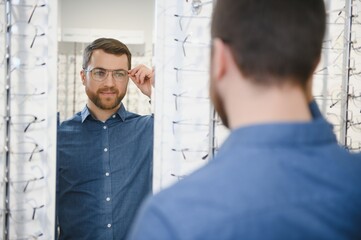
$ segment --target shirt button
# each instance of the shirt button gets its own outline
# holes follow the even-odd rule
[[[115,115],[111,116],[114,118],[117,116]]]
[[[107,227],[110,228],[111,228],[111,224],[107,224]]]
[[[109,172],[106,172],[105,175],[108,176],[110,175]]]
[[[107,129],[107,126],[103,126],[103,129]]]
[[[109,150],[106,148],[104,148],[104,152],[107,152]]]
[[[107,196],[106,201],[110,201],[110,198],[108,197]]]

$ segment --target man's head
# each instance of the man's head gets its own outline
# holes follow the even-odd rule
[[[124,97],[126,93],[128,82],[128,71],[131,67],[131,54],[126,45],[115,39],[101,38],[94,41],[85,48],[83,55],[83,69],[81,72],[82,81],[90,101],[100,109],[109,110],[117,108]]]
[[[325,29],[325,8],[323,0],[223,0],[217,2],[213,15],[212,26],[212,38],[214,42],[212,53],[212,60],[214,65],[214,53],[220,44],[230,51],[233,61],[240,73],[249,83],[259,86],[281,86],[285,84],[291,84],[306,89],[314,71],[319,61]],[[227,119],[222,100],[215,88],[215,79],[221,75],[212,72],[211,94],[215,107],[226,125]]]

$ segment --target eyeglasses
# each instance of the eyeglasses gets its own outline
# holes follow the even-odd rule
[[[340,37],[343,37],[344,31],[343,29],[338,35],[336,38],[331,38],[327,40],[324,40],[323,43],[322,49],[325,50],[342,51],[343,49],[343,43],[342,43],[339,41],[344,39]]]
[[[193,14],[198,15],[201,13],[202,9],[203,6],[209,4],[213,3],[213,1],[209,1],[203,2],[200,0],[193,0],[192,3],[192,10]]]
[[[359,109],[361,114],[361,92],[358,92],[354,85],[349,83],[348,92],[347,94],[345,91],[341,91],[341,86],[337,86],[333,88],[326,94],[313,95],[316,100],[324,101],[328,103],[330,109],[335,107],[339,105],[341,105],[341,101],[343,98],[349,102],[353,104],[351,105]]]
[[[345,7],[338,9],[334,9],[326,11],[327,20],[329,20],[325,23],[329,25],[331,24],[334,25],[340,24],[344,24],[345,20],[346,20],[345,15]]]
[[[38,233],[26,235],[21,235],[9,238],[11,239],[9,240],[33,240],[48,239],[43,237],[45,235],[41,232]],[[1,238],[0,240],[2,240]]]
[[[189,41],[189,38],[192,36],[189,34],[182,40],[181,40],[177,38],[174,39],[174,41],[182,43],[182,48],[184,57],[187,57],[185,44],[188,43],[189,45],[193,45],[193,46],[198,48],[201,47],[209,47],[210,45],[211,44],[200,42],[193,42]]]
[[[11,92],[10,97],[10,101],[17,101],[17,106],[21,106],[26,103],[30,102],[34,100],[38,101],[40,97],[44,97],[46,93],[45,91],[39,91],[36,87],[31,93],[29,90],[29,93],[23,92],[24,93],[19,92],[13,93],[15,92]],[[11,87],[13,90],[13,87],[16,88],[16,86],[12,85]]]
[[[184,15],[174,14],[174,17],[179,18],[179,26],[181,31],[184,31],[185,27],[183,25],[183,21],[184,19],[188,19],[188,22],[184,25],[187,27],[191,22],[191,20],[195,19],[206,20],[204,21],[208,30],[209,27],[211,18],[207,16],[190,16]],[[203,24],[204,26],[204,23]]]
[[[187,102],[191,102],[189,103],[194,104],[194,100],[203,101],[209,101],[209,97],[194,96],[186,95],[186,92],[176,94],[176,93],[171,94],[175,97],[175,107],[176,111],[178,111],[179,99],[185,99],[192,100]]]
[[[26,133],[30,127],[31,126],[34,124],[46,122],[44,118],[40,119],[37,116],[29,114],[18,114],[20,115],[16,115],[9,117],[3,117],[5,121],[10,121],[11,127],[16,131]],[[0,130],[4,124],[5,123],[1,123],[0,126]]]
[[[12,78],[11,85],[10,87],[6,82],[0,80],[0,86],[5,86],[4,91],[0,93],[0,97],[9,98],[10,102],[15,104],[23,109],[28,109],[24,105],[32,102],[36,102],[40,101],[41,102],[46,99],[46,91],[47,86],[40,86],[32,81],[24,81],[21,77],[23,76],[19,75]],[[10,90],[9,92],[8,94],[8,90]]]
[[[36,177],[31,174],[18,174],[21,175],[21,178],[15,179],[9,179],[11,180],[1,182],[1,186],[2,186],[7,182],[9,182],[11,187],[14,191],[14,193],[27,193],[37,189],[40,189],[45,186],[45,178],[44,176]]]
[[[200,128],[203,128],[204,130],[208,130],[209,126],[209,124],[207,123],[198,123],[191,120],[181,120],[177,121],[172,121],[172,125],[173,133],[174,135],[176,132],[176,126],[187,126],[191,127],[190,131],[194,131],[196,127],[199,131],[203,130]]]
[[[29,53],[30,52],[23,51],[19,51],[11,57],[11,72],[12,72],[17,69],[19,69],[21,71],[27,71],[32,70],[38,67],[45,66],[46,64],[45,60],[40,57],[38,57]]]
[[[1,187],[5,184],[9,185],[11,190],[10,194],[14,194],[14,198],[16,199],[17,194],[21,194],[22,197],[26,195],[23,194],[34,192],[38,190],[43,189],[46,185],[46,181],[45,176],[43,171],[39,165],[32,165],[24,163],[21,165],[13,165],[11,168],[11,174],[15,177],[9,176],[11,177],[5,177],[1,183]],[[24,170],[23,168],[30,169],[32,170]]]
[[[343,54],[341,51],[332,61],[331,63],[327,62],[323,65],[318,66],[320,67],[320,68],[316,70],[314,74],[317,74],[315,75],[325,72],[330,71],[331,69],[335,70],[336,68],[341,74],[343,71],[343,67],[338,64],[340,60],[341,59],[342,59]]]
[[[349,96],[354,107],[358,108],[360,111],[361,114],[361,90],[357,91],[357,88],[354,87],[354,85],[351,85],[349,86],[350,92]]]
[[[44,8],[47,6],[45,2],[42,3],[40,0],[13,0],[11,4],[14,9],[13,8],[12,13],[14,16],[16,12],[16,19],[18,19],[22,17],[25,17],[27,22],[30,23],[34,15],[35,11],[39,8]],[[19,12],[13,11],[17,9],[15,8],[21,8],[21,12],[17,13]],[[0,1],[0,5],[2,5],[6,3],[4,2],[6,1],[2,0]],[[26,9],[26,13],[25,14],[23,9]]]
[[[186,177],[186,175],[179,175],[171,173],[170,175],[173,177],[174,177],[179,181]]]
[[[22,72],[27,72],[46,65],[46,63],[44,59],[40,57],[34,55],[29,52],[25,51],[20,51],[11,56],[11,65],[10,72],[12,72],[16,70],[18,70]],[[4,62],[0,62],[0,66],[4,66]]]
[[[361,117],[355,117],[353,113],[353,111],[349,110],[347,112],[347,120],[343,117],[338,114],[333,113],[329,112],[326,113],[326,118],[334,127],[334,131],[336,132],[340,131],[343,126],[345,126],[346,129],[351,129],[358,132],[361,132]]]
[[[19,202],[17,203],[9,209],[5,210],[3,209],[0,214],[0,218],[1,217],[5,214],[9,214],[11,220],[12,220],[17,223],[27,223],[36,220],[40,210],[45,208],[45,204],[39,204],[34,200],[30,200],[26,202]]]
[[[18,21],[11,25],[10,26],[10,33],[12,37],[16,38],[20,38],[23,40],[21,41],[17,41],[18,43],[27,47],[33,48],[34,45],[37,38],[42,37],[46,35],[44,31],[42,30],[40,26],[37,26],[25,21]],[[1,27],[0,29],[3,28],[0,32],[5,32],[5,27]]]
[[[15,157],[14,160],[18,162],[25,161],[31,162],[35,157],[36,156],[45,151],[44,150],[43,148],[39,146],[39,144],[34,141],[24,141],[20,142],[17,142],[13,144],[11,144],[11,150],[5,147],[4,151],[9,152]]]
[[[200,160],[206,160],[208,157],[208,150],[199,150],[187,148],[175,149],[177,148],[172,148],[171,150],[175,152],[179,152],[181,153],[184,160],[186,161],[190,161],[192,162]]]
[[[351,128],[354,131],[361,132],[361,116],[354,116],[354,114],[352,110],[348,110],[348,119],[346,127],[347,129]]]
[[[180,67],[182,68],[176,67],[172,68],[176,71],[176,82],[179,82],[180,79],[179,74],[180,76],[180,72],[186,73],[187,72],[191,72],[192,74],[197,73],[201,74],[202,76],[203,74],[208,72],[209,71],[200,69],[192,68],[186,68]]]
[[[84,69],[82,69],[86,72],[90,72],[90,74],[93,80],[100,82],[105,80],[108,76],[108,73],[111,72],[112,74],[113,79],[114,79],[117,81],[126,81],[128,78],[128,73],[127,71],[122,69],[116,70],[110,70],[99,68],[94,68],[90,70]]]

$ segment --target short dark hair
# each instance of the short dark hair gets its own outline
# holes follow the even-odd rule
[[[128,62],[128,68],[131,69],[131,54],[127,46],[121,42],[115,39],[109,38],[100,38],[95,40],[86,47],[83,53],[83,69],[86,69],[89,63],[91,57],[94,50],[100,49],[107,53],[117,55],[121,55],[125,54],[127,56]]]
[[[281,84],[285,78],[289,78],[293,79],[294,83],[305,86],[308,80],[312,75],[321,55],[322,44],[325,32],[326,16],[324,0],[218,0],[213,13],[212,28],[212,39],[219,38],[223,40],[230,48],[234,58],[239,68],[245,76],[260,84]]]

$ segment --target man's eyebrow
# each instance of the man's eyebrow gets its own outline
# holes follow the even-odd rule
[[[108,69],[101,67],[95,67],[92,69],[97,69],[109,71],[124,71],[128,72],[128,70],[122,69],[123,68],[115,69]]]

